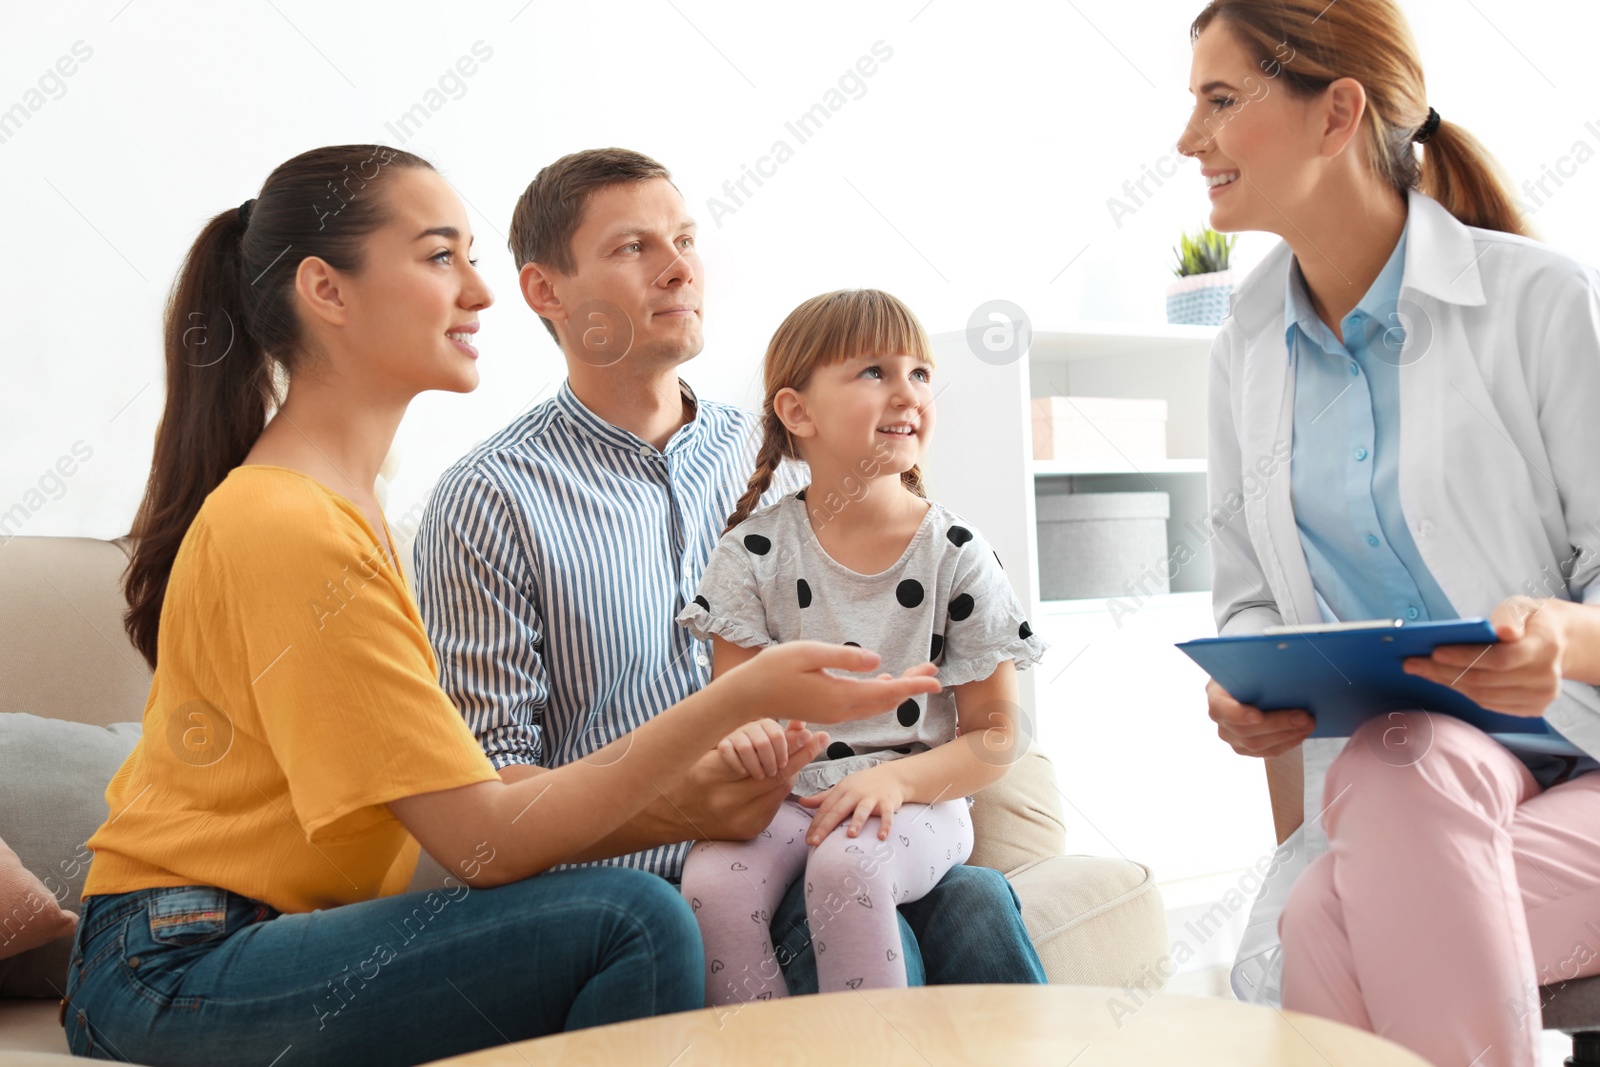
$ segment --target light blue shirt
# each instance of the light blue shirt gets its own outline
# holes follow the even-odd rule
[[[1367,293],[1341,321],[1342,340],[1317,316],[1296,259],[1291,262],[1285,296],[1286,341],[1295,380],[1291,492],[1300,540],[1323,615],[1330,620],[1403,619],[1409,621],[1445,620],[1460,617],[1420,556],[1404,515],[1399,494],[1400,376],[1409,355],[1402,355],[1405,333],[1400,297],[1407,241],[1405,230]],[[1573,774],[1600,768],[1600,764],[1558,734],[1547,737],[1491,735],[1514,752],[1546,787],[1578,758]]]

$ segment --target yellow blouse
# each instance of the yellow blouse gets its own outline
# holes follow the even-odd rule
[[[405,574],[387,554],[360,508],[308,476],[282,466],[239,466],[207,497],[179,547],[161,613],[157,662],[139,741],[106,790],[109,818],[87,841],[94,854],[84,895],[192,884],[217,886],[260,900],[283,912],[303,912],[402,892],[412,878],[420,847],[385,806],[392,799],[497,779],[496,773],[437,679],[437,664]]]

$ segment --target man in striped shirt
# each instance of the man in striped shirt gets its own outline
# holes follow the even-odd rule
[[[760,433],[757,417],[732,405],[699,400],[676,370],[702,350],[702,265],[694,246],[695,226],[665,167],[632,151],[605,148],[568,155],[540,171],[515,208],[510,237],[522,293],[565,354],[569,375],[556,397],[537,406],[444,472],[418,532],[414,578],[420,607],[440,664],[441,679],[503,778],[514,780],[584,758],[710,682],[710,649],[673,621],[695,591],[708,557],[753,469]],[[900,908],[909,979],[944,983],[1043,982],[1043,973],[1022,925],[1016,898],[1003,876],[985,868],[958,866],[923,900]],[[625,865],[677,881],[691,840],[748,840],[767,826],[799,771],[821,748],[814,738],[791,755],[788,775],[762,780],[734,776],[714,751],[692,766],[633,822],[573,861]],[[773,918],[774,941],[792,992],[816,991],[815,972],[798,881]],[[764,504],[806,484],[799,465],[780,471]]]

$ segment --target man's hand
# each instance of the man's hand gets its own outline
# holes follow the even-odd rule
[[[1409,657],[1403,666],[1406,672],[1454,689],[1487,709],[1521,717],[1540,717],[1559,696],[1568,642],[1564,602],[1549,602],[1525,596],[1514,596],[1497,605],[1489,620],[1500,639],[1501,644],[1440,646],[1430,657]]]
[[[672,840],[751,840],[770,824],[783,800],[788,796],[798,773],[821,752],[828,742],[827,733],[812,733],[802,725],[784,731],[788,762],[782,773],[759,779],[750,776],[743,767],[733,768],[718,750],[710,750],[664,791],[661,801],[651,807],[662,817],[680,829]]]

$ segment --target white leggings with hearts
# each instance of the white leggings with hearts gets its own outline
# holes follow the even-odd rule
[[[920,899],[954,866],[965,861],[974,842],[968,805],[962,798],[929,805],[908,804],[893,816],[888,840],[879,840],[880,818],[872,815],[853,839],[841,823],[814,849],[804,839],[814,814],[790,797],[783,803],[770,826],[750,842],[705,841],[695,846],[686,859],[681,886],[701,928],[707,964],[706,999],[708,1007],[788,995],[770,935],[771,916],[792,882],[804,873],[806,912],[816,956],[819,992],[906,986],[906,976],[895,906]]]

